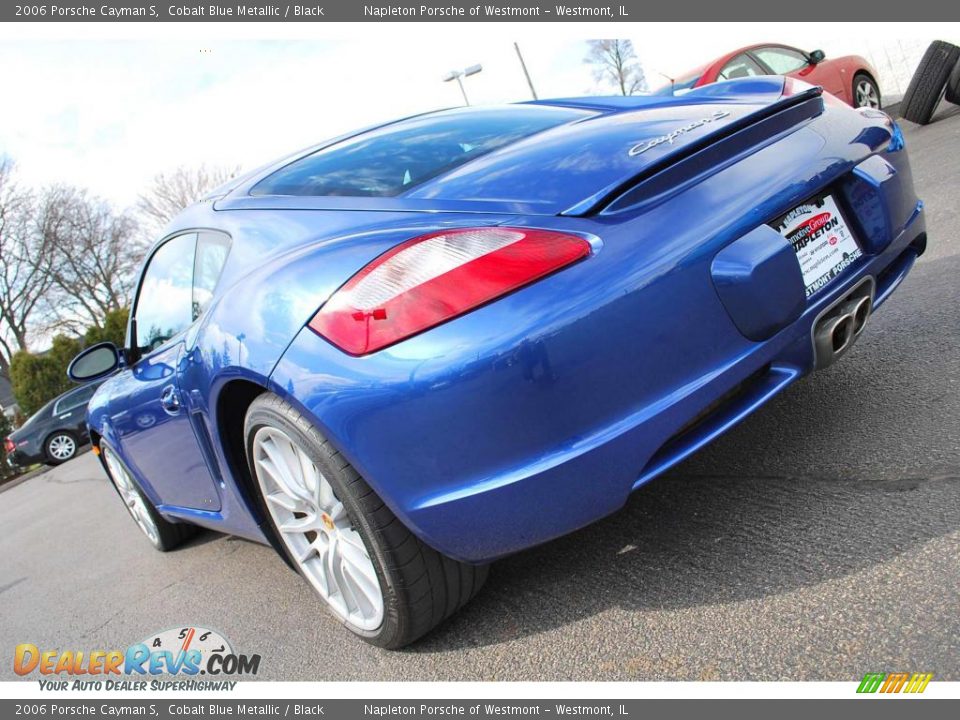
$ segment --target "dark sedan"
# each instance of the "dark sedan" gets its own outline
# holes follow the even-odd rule
[[[8,461],[15,465],[26,466],[41,462],[52,465],[56,465],[72,459],[80,446],[89,440],[86,418],[87,405],[101,382],[87,384],[64,393],[45,405],[4,441]]]

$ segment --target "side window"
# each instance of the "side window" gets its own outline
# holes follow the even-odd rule
[[[159,247],[150,260],[138,293],[135,310],[137,341],[138,347],[148,351],[157,347],[190,325],[193,320],[193,278],[197,233],[189,233],[175,237]]]
[[[84,406],[92,397],[96,389],[95,385],[87,385],[59,399],[53,409],[53,415],[58,415],[69,411],[78,407]]]
[[[805,55],[792,49],[777,47],[768,47],[754,50],[753,54],[775,74],[784,75],[805,68],[809,63]]]
[[[201,232],[198,237],[193,275],[192,314],[192,320],[197,319],[204,311],[211,301],[229,252],[230,246],[230,239],[226,235],[208,232]]]
[[[742,54],[737,56],[728,62],[719,73],[720,79],[732,79],[760,75],[764,75],[765,71],[754,61],[748,55]]]

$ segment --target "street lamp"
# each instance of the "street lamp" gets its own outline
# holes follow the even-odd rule
[[[470,103],[466,93],[462,78],[477,74],[482,71],[482,64],[476,64],[466,68],[461,71],[456,70],[448,72],[443,78],[443,82],[457,81],[464,99],[465,105],[469,106]]]
[[[671,94],[674,94],[676,79],[658,70],[654,69],[653,71],[657,74],[663,77],[670,82]]]

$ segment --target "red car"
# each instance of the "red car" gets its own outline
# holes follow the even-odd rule
[[[880,107],[881,99],[876,72],[863,57],[851,55],[827,61],[821,49],[808,53],[792,47],[778,44],[759,44],[734,51],[710,63],[690,72],[654,91],[657,96],[675,94],[717,81],[759,75],[784,75],[801,79],[808,83],[821,86],[827,91],[854,107]]]

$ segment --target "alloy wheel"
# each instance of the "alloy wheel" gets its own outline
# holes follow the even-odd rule
[[[76,451],[76,442],[71,436],[64,434],[54,436],[49,442],[48,449],[51,456],[58,461],[65,461],[71,459],[74,455]]]
[[[116,455],[108,448],[104,447],[101,451],[108,469],[108,475],[118,491],[131,516],[150,541],[156,546],[159,541],[159,532],[156,524],[150,514],[144,498],[124,465]]]
[[[880,106],[879,96],[876,87],[868,80],[862,79],[858,81],[855,91],[855,98],[857,107],[868,107],[878,109]]]
[[[375,567],[361,536],[354,527],[343,504],[337,496],[331,484],[305,452],[285,432],[265,425],[254,434],[252,450],[258,482],[268,510],[285,546],[305,577],[328,604],[338,617],[361,630],[372,631],[382,624],[384,613],[384,599]]]

